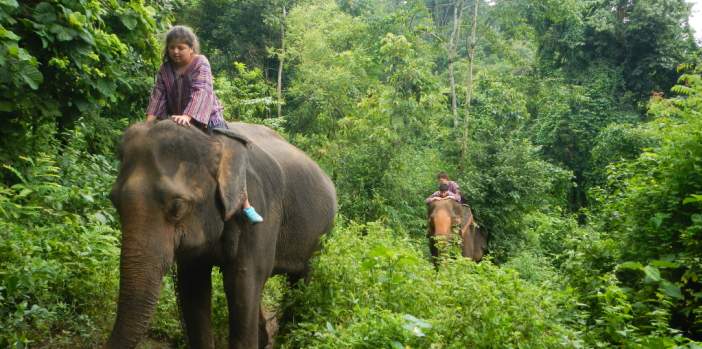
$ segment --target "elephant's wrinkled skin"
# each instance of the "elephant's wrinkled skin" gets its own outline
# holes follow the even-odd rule
[[[461,248],[462,256],[477,262],[482,259],[484,252],[487,247],[487,240],[485,235],[475,224],[473,215],[471,209],[451,199],[447,199],[432,202],[428,206],[428,235],[430,250],[435,263],[439,254],[438,240],[448,240],[452,232],[452,227],[458,224],[461,237]]]
[[[211,270],[214,265],[221,267],[229,309],[229,348],[254,348],[259,346],[259,313],[261,292],[268,277],[282,272],[295,280],[305,275],[308,261],[317,247],[320,236],[331,229],[336,210],[336,194],[332,182],[310,158],[266,127],[239,123],[230,124],[231,131],[239,135],[238,140],[218,134],[207,135],[193,127],[181,127],[170,121],[136,124],[125,132],[121,146],[121,167],[110,196],[119,214],[122,227],[122,244],[120,266],[120,288],[116,321],[106,348],[134,348],[144,335],[158,300],[163,276],[177,262],[177,285],[190,348],[213,348],[211,324]],[[240,214],[245,191],[251,203],[264,218],[264,223],[252,225]]]

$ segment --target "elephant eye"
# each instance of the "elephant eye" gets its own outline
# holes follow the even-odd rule
[[[169,203],[168,210],[168,215],[173,219],[177,221],[183,218],[188,211],[190,207],[189,202],[182,198],[175,198]]]

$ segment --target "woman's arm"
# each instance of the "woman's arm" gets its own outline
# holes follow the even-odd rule
[[[147,109],[146,113],[147,115],[147,121],[154,121],[158,117],[165,117],[167,112],[167,107],[166,90],[165,83],[163,79],[164,70],[164,66],[161,66],[158,73],[156,78],[156,82],[152,90]]]
[[[199,61],[194,69],[191,84],[191,97],[189,102],[183,112],[183,116],[187,116],[206,126],[208,125],[209,121],[215,102],[213,86],[213,79],[209,62],[204,56],[201,56]]]

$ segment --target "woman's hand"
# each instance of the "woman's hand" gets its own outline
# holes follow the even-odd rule
[[[180,125],[185,126],[189,126],[191,125],[190,122],[192,119],[190,116],[186,115],[172,115],[171,118],[173,121]]]
[[[154,115],[149,114],[148,116],[147,114],[146,122],[152,122],[156,121],[157,117]]]

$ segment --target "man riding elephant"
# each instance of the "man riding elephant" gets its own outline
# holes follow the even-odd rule
[[[460,203],[461,201],[460,195],[455,194],[449,191],[449,187],[447,183],[443,183],[439,185],[439,190],[430,195],[425,201],[428,204],[438,200],[451,199],[455,201]]]
[[[439,190],[430,195],[425,201],[428,206],[427,216],[428,218],[428,235],[431,253],[435,263],[441,251],[441,246],[446,244],[451,240],[454,233],[454,227],[458,228],[456,232],[459,235],[461,243],[461,253],[463,257],[470,258],[476,262],[481,260],[487,245],[487,241],[486,237],[475,222],[471,209],[466,205],[461,204],[461,199],[459,195],[449,190],[449,184],[444,181],[439,186]]]
[[[442,171],[437,174],[437,181],[439,185],[443,184],[447,184],[447,190],[456,198],[458,202],[465,203],[463,198],[461,194],[460,188],[457,182],[450,180],[448,174]]]

